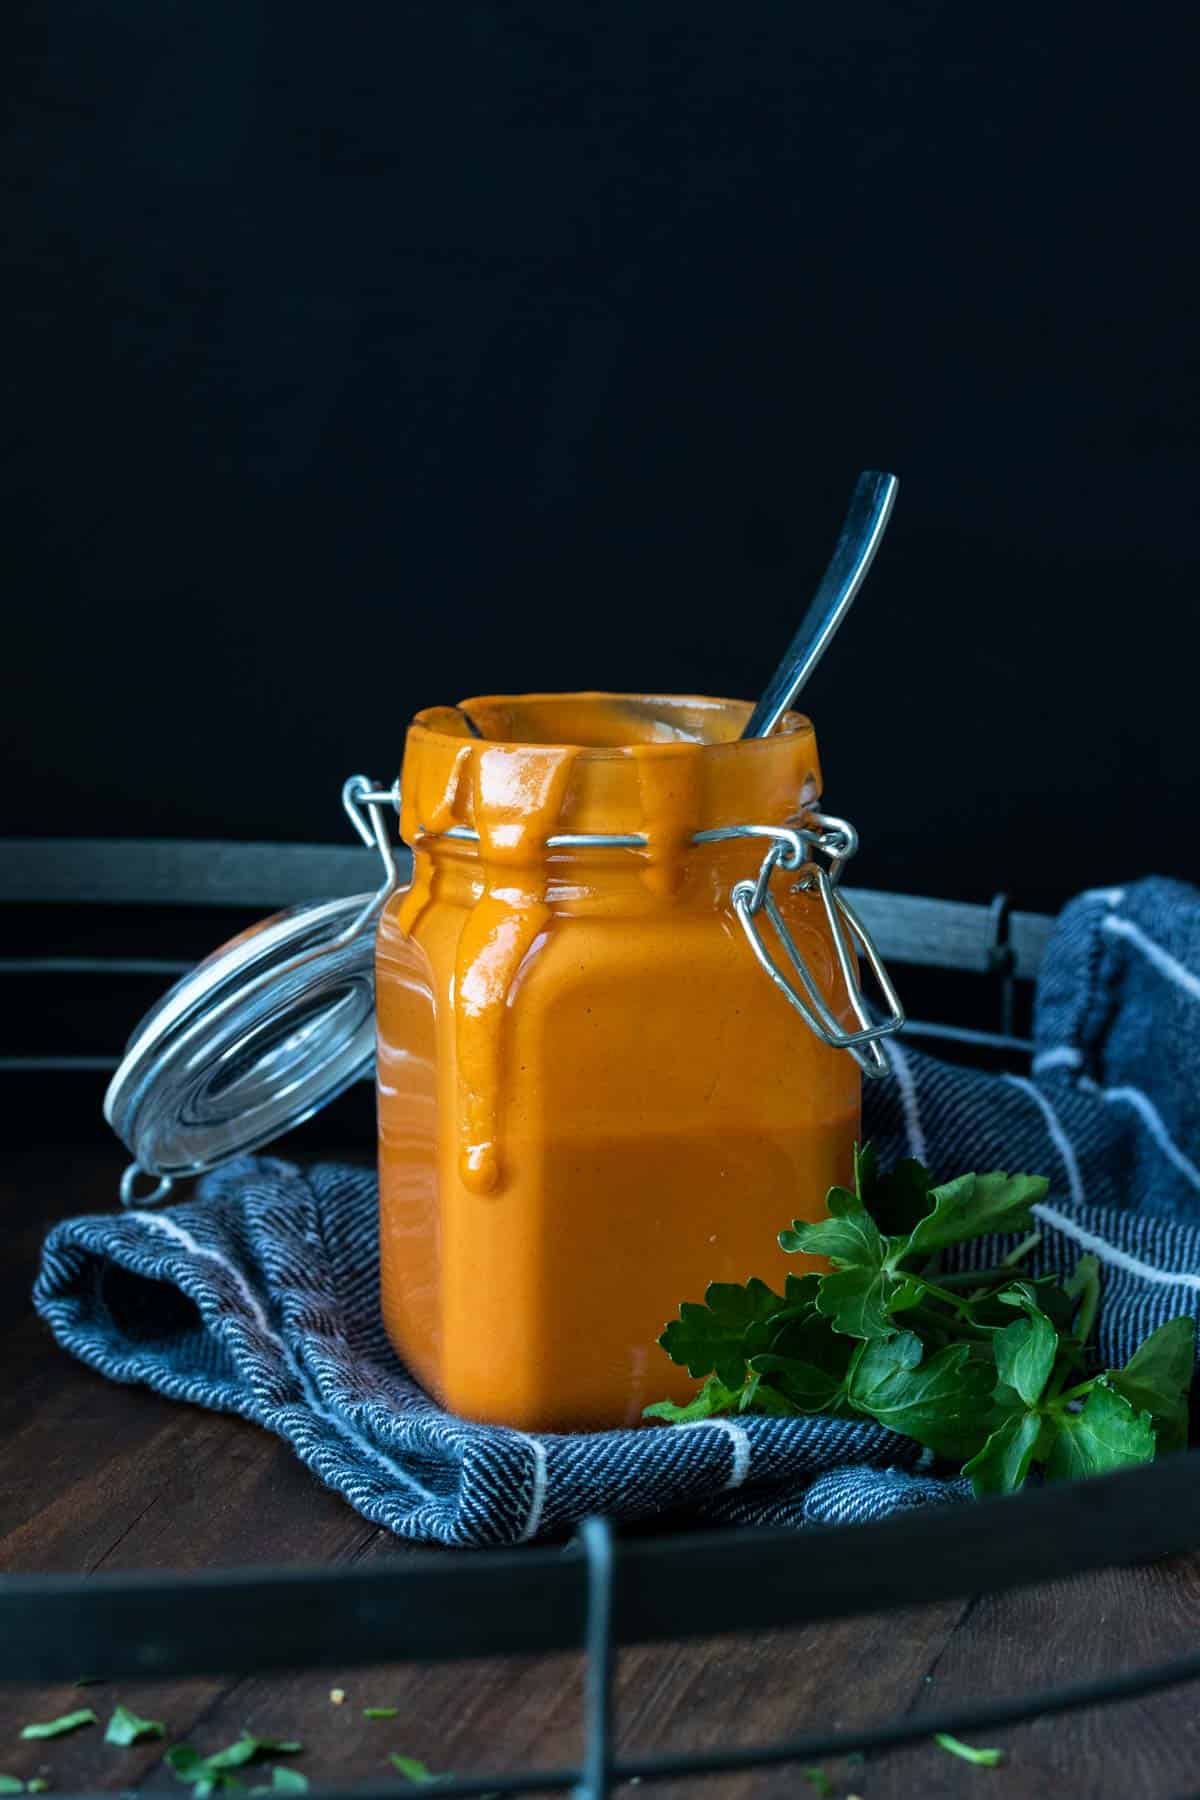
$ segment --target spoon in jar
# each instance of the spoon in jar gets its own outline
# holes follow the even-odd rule
[[[889,520],[899,486],[895,475],[867,470],[859,475],[832,559],[803,618],[761,699],[756,705],[741,735],[742,739],[767,737],[774,731],[814,671],[855,598],[870,567]]]

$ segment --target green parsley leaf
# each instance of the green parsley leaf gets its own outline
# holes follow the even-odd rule
[[[416,1784],[429,1784],[435,1782],[438,1778],[432,1774],[424,1763],[416,1759],[395,1753],[390,1753],[389,1762],[409,1781]]]
[[[302,1752],[304,1747],[302,1741],[258,1738],[247,1732],[243,1732],[240,1738],[232,1745],[207,1759],[214,1768],[238,1767],[258,1755],[269,1754],[296,1754]]]
[[[25,1793],[25,1784],[23,1780],[7,1774],[0,1774],[0,1795],[15,1795]]]
[[[195,1787],[197,1800],[205,1800],[219,1788],[236,1787],[241,1785],[229,1772],[248,1763],[260,1755],[297,1753],[303,1749],[302,1743],[295,1740],[261,1739],[246,1731],[232,1744],[208,1757],[202,1756],[191,1746],[185,1743],[173,1746],[167,1752],[166,1759],[179,1781]]]
[[[888,1317],[894,1317],[897,1313],[920,1304],[924,1298],[926,1290],[924,1284],[917,1278],[909,1278],[901,1279],[890,1293],[887,1302]]]
[[[199,1778],[194,1772],[205,1761],[192,1746],[186,1743],[181,1743],[168,1748],[165,1760],[180,1780],[186,1782]]]
[[[855,1344],[849,1337],[834,1335],[824,1317],[816,1313],[786,1323],[773,1338],[771,1351],[750,1358],[750,1367],[755,1374],[775,1376],[774,1389],[782,1393],[798,1411],[809,1413],[828,1412],[838,1409],[845,1397],[847,1373]]]
[[[1107,1378],[1109,1385],[1126,1399],[1135,1410],[1150,1412],[1159,1451],[1168,1452],[1187,1447],[1188,1397],[1195,1364],[1195,1321],[1187,1314],[1167,1322],[1144,1340],[1122,1370],[1110,1372]]]
[[[1077,1308],[1051,1275],[1035,1279],[1025,1279],[1019,1285],[1050,1321],[1057,1332],[1069,1334]]]
[[[89,1708],[76,1710],[45,1722],[27,1724],[20,1733],[21,1739],[49,1739],[64,1735],[82,1727],[98,1723],[96,1712]]]
[[[854,1196],[837,1187],[829,1192],[830,1217],[813,1223],[794,1219],[792,1228],[779,1234],[779,1244],[786,1252],[825,1255],[834,1265],[834,1273],[820,1277],[815,1304],[820,1313],[832,1320],[834,1330],[853,1337],[871,1338],[888,1336],[895,1328],[889,1320],[888,1302],[900,1282],[886,1265],[891,1246]]]
[[[851,1371],[848,1394],[850,1405],[893,1430],[927,1445],[940,1455],[959,1459],[974,1454],[986,1437],[994,1372],[969,1344],[949,1345],[926,1358],[920,1338],[909,1330],[894,1337],[867,1343]]]
[[[758,1278],[744,1284],[714,1283],[707,1288],[704,1305],[686,1301],[679,1307],[680,1318],[668,1324],[658,1341],[674,1363],[685,1365],[692,1376],[702,1376],[714,1371],[725,1388],[738,1389],[744,1384],[747,1358],[768,1346],[767,1322],[785,1309],[785,1300]]]
[[[1063,1412],[1058,1421],[1058,1431],[1047,1462],[1047,1476],[1051,1479],[1074,1478],[1116,1470],[1152,1460],[1156,1449],[1150,1412],[1138,1410],[1103,1377],[1095,1381],[1079,1413]]]
[[[759,1376],[774,1376],[776,1385],[758,1388],[757,1397],[761,1399],[764,1394],[777,1395],[788,1403],[783,1413],[830,1413],[836,1410],[844,1396],[846,1382],[835,1375],[828,1375],[816,1365],[773,1353],[765,1353],[752,1359],[752,1369]]]
[[[994,1767],[1000,1765],[1004,1759],[1004,1752],[997,1748],[976,1748],[968,1745],[961,1740],[947,1733],[936,1733],[934,1739],[938,1746],[951,1754],[977,1766]]]
[[[767,1384],[761,1375],[753,1374],[739,1397],[738,1412],[752,1412],[775,1416],[796,1416],[803,1410],[778,1389]]]
[[[1028,1230],[1031,1206],[1042,1199],[1048,1190],[1048,1181],[1041,1177],[997,1171],[979,1175],[965,1175],[928,1191],[933,1209],[918,1223],[909,1238],[906,1254],[927,1256],[935,1251],[979,1236]]]
[[[786,1276],[784,1291],[785,1305],[783,1311],[771,1323],[772,1330],[796,1318],[808,1316],[814,1309],[822,1278],[818,1273],[799,1276],[790,1273]]]
[[[743,1390],[727,1388],[714,1373],[708,1377],[691,1402],[681,1405],[666,1399],[644,1407],[643,1417],[660,1419],[670,1424],[686,1424],[726,1413],[737,1408]]]
[[[819,1796],[826,1797],[832,1796],[834,1792],[833,1784],[824,1770],[818,1765],[803,1766],[800,1772],[804,1780]]]
[[[855,1338],[882,1339],[892,1335],[897,1328],[891,1323],[890,1307],[897,1285],[888,1270],[862,1267],[838,1270],[823,1279],[818,1305],[820,1312],[830,1318],[833,1330]]]
[[[791,1229],[779,1233],[780,1247],[789,1253],[801,1252],[826,1256],[838,1266],[880,1268],[885,1260],[886,1245],[873,1219],[847,1190],[832,1188],[828,1194],[829,1216],[815,1222],[794,1220]]]
[[[1058,1334],[1050,1320],[1029,1298],[1027,1291],[1014,1289],[1011,1302],[1007,1291],[997,1296],[1000,1301],[1021,1306],[1026,1316],[999,1330],[993,1339],[995,1362],[1000,1381],[1013,1388],[1027,1405],[1035,1406],[1041,1397],[1054,1365],[1058,1347]]]
[[[399,1715],[399,1708],[394,1706],[386,1706],[382,1707],[368,1707],[363,1709],[363,1715],[365,1719],[377,1720],[394,1719]]]
[[[876,1179],[869,1198],[860,1185],[859,1191],[884,1233],[907,1238],[929,1211],[929,1193],[933,1179],[920,1162],[905,1158],[887,1175]]]
[[[164,1722],[142,1718],[123,1705],[117,1704],[105,1732],[105,1742],[123,1747],[134,1745],[141,1739],[149,1737],[163,1738],[166,1734]]]
[[[43,1793],[49,1790],[50,1784],[47,1780],[41,1777],[35,1777],[25,1784],[26,1793]]]
[[[1014,1412],[989,1435],[981,1449],[964,1465],[963,1474],[970,1477],[975,1495],[1013,1492],[1022,1486],[1027,1477],[1038,1445],[1043,1423],[1038,1413],[1031,1411]]]
[[[284,1767],[274,1767],[271,1772],[272,1778],[270,1783],[250,1788],[251,1795],[259,1795],[282,1792],[293,1793],[307,1792],[309,1785],[307,1777],[299,1771]]]

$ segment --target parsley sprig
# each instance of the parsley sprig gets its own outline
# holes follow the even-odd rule
[[[195,1800],[206,1800],[223,1791],[240,1789],[245,1784],[232,1772],[265,1755],[293,1755],[304,1749],[301,1741],[259,1738],[244,1730],[235,1743],[205,1757],[187,1743],[174,1744],[167,1752],[166,1760],[178,1780],[192,1787]],[[276,1768],[272,1773],[271,1789],[299,1791],[307,1787],[307,1781],[299,1772]],[[267,1792],[267,1787],[250,1791]]]
[[[829,1190],[826,1217],[814,1223],[797,1220],[778,1237],[784,1251],[828,1258],[829,1273],[787,1276],[782,1295],[760,1280],[709,1285],[704,1303],[684,1302],[658,1341],[673,1361],[706,1380],[686,1407],[665,1400],[646,1409],[647,1416],[678,1424],[733,1412],[868,1417],[962,1465],[977,1494],[1014,1492],[1037,1466],[1049,1480],[1093,1474],[1144,1462],[1186,1443],[1196,1325],[1186,1314],[1152,1332],[1122,1369],[1097,1370],[1090,1342],[1099,1300],[1099,1263],[1084,1254],[1067,1283],[1020,1274],[1020,1264],[1039,1238],[1028,1234],[995,1267],[948,1274],[940,1269],[944,1251],[979,1238],[1032,1232],[1032,1207],[1048,1190],[1043,1177],[999,1172],[968,1174],[937,1185],[920,1162],[905,1160],[884,1176],[869,1145],[855,1154],[854,1187]]]

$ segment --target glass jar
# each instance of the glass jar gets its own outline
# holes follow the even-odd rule
[[[412,886],[388,900],[377,932],[377,976],[381,1298],[385,1325],[401,1358],[446,1406],[469,1417],[547,1431],[632,1424],[651,1399],[686,1397],[694,1385],[654,1345],[681,1300],[701,1297],[708,1282],[782,1278],[788,1267],[775,1236],[794,1216],[819,1217],[828,1187],[850,1180],[860,1115],[860,1070],[851,1056],[800,1025],[750,956],[732,895],[754,889],[771,842],[740,831],[746,820],[812,827],[821,781],[813,727],[796,714],[771,738],[738,741],[749,707],[714,700],[541,695],[477,700],[420,714],[409,731],[401,779],[403,836],[415,852]],[[863,1029],[819,885],[801,873],[778,883],[770,904],[834,1022],[851,1037]]]
[[[538,1431],[632,1425],[650,1400],[688,1397],[694,1384],[654,1346],[666,1320],[713,1281],[778,1280],[798,1265],[777,1249],[776,1233],[795,1217],[820,1217],[828,1187],[849,1180],[859,1124],[860,1075],[887,1072],[878,1040],[904,1021],[886,972],[837,881],[857,842],[852,827],[817,810],[822,784],[812,724],[790,713],[771,737],[740,740],[750,705],[724,699],[579,694],[481,698],[420,713],[409,730],[398,793],[352,777],[343,795],[361,836],[380,850],[386,878],[376,895],[292,909],[241,935],[177,984],[141,1025],[107,1094],[106,1115],[136,1156],[121,1189],[128,1202],[140,1171],[171,1182],[270,1141],[357,1078],[375,1053],[378,1092],[381,1309],[397,1353],[433,1395],[462,1416]],[[401,888],[386,817],[394,804],[414,859],[411,883]],[[859,983],[858,954],[871,965],[885,1001],[881,1017],[869,1013]]]

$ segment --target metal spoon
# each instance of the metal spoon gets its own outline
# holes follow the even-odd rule
[[[811,676],[850,607],[870,567],[889,520],[898,487],[895,475],[867,470],[859,475],[835,551],[806,613],[764,693],[741,734],[742,739],[770,736]]]

